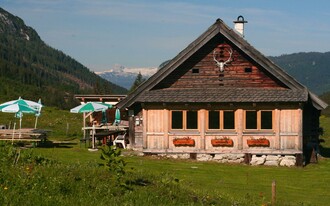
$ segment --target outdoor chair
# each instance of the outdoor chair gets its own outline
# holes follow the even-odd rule
[[[125,140],[126,132],[124,134],[118,135],[114,141],[113,140],[113,145],[117,146],[117,144],[121,144],[124,149],[126,148],[126,144]]]

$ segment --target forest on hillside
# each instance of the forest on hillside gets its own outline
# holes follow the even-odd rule
[[[330,52],[320,53],[322,52],[299,52],[301,53],[287,54],[275,57],[269,57],[272,61],[282,68],[293,77],[299,81],[299,82],[308,87],[308,89],[317,94],[320,95],[326,92],[330,91]]]
[[[40,98],[45,105],[54,106],[65,109],[69,108],[77,104],[73,94],[86,94],[90,93],[97,94],[123,94],[128,93],[126,89],[111,83],[101,78],[93,72],[69,56],[58,50],[52,48],[43,42],[35,31],[24,24],[23,20],[8,13],[0,8],[0,14],[6,17],[0,19],[0,80],[1,84],[0,89],[0,101],[5,101],[18,98],[21,95],[23,98],[36,100]]]

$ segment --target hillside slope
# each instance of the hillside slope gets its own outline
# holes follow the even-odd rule
[[[299,81],[306,86],[312,91],[317,94],[321,94],[330,91],[330,52],[321,53],[319,52],[302,52],[298,53],[283,55],[276,57],[270,57],[270,59]]]
[[[61,108],[69,108],[77,104],[72,96],[75,94],[93,93],[98,94],[123,94],[128,93],[126,89],[111,83],[103,79],[75,60],[62,52],[52,48],[44,43],[34,29],[25,25],[23,20],[15,16],[0,8],[0,80],[1,84],[0,89],[0,102],[13,99],[21,96],[28,99],[35,99],[42,98],[42,102],[46,105],[53,106],[57,106]]]

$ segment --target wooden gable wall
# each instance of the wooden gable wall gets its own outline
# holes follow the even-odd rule
[[[227,43],[223,37],[218,36],[213,39],[188,59],[185,63],[181,65],[161,82],[157,87],[157,89],[168,88],[192,88],[196,87],[201,88],[233,87],[237,87],[242,88],[246,87],[281,88],[287,88],[283,85],[258,65],[250,61],[236,48]],[[224,68],[224,72],[220,72],[219,68],[213,58],[213,53],[214,49],[216,52],[215,56],[218,61],[226,61],[230,56],[229,51],[232,50],[232,61]]]

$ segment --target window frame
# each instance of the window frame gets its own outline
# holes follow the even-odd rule
[[[207,130],[212,131],[236,131],[236,110],[208,110],[207,115]],[[234,122],[234,128],[226,129],[224,127],[224,113],[227,112],[233,112]],[[210,121],[209,116],[210,118],[210,112],[219,112],[219,128],[210,128]]]
[[[199,111],[197,110],[171,110],[170,113],[170,125],[169,123],[170,130],[177,131],[198,131],[199,129]],[[176,111],[182,112],[182,128],[178,129],[174,128],[172,128],[173,124],[172,126],[173,121],[172,116],[173,118],[173,112],[177,112]],[[196,120],[197,122],[197,128],[189,129],[187,128],[188,124],[187,119],[187,112],[196,112],[197,116]]]
[[[249,109],[244,111],[244,130],[247,131],[273,131],[274,129],[274,110],[251,110]],[[247,112],[250,111],[255,111],[256,113],[256,118],[257,118],[256,122],[257,124],[255,129],[248,129],[247,126],[246,122],[247,118]],[[271,129],[263,129],[262,126],[262,112],[271,112]]]

